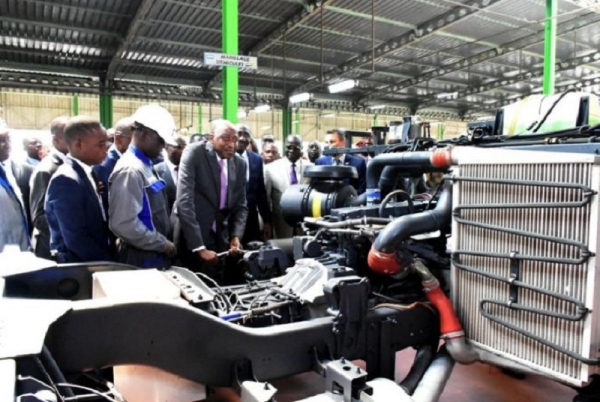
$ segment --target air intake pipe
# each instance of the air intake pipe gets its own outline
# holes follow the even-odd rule
[[[400,244],[411,236],[418,234],[436,231],[442,229],[450,223],[451,219],[452,197],[452,184],[448,182],[443,185],[443,190],[437,202],[436,208],[418,213],[405,215],[396,219],[389,224],[381,231],[373,244],[368,256],[368,264],[371,269],[379,274],[392,275],[407,269],[397,257],[396,252],[399,248]]]
[[[379,188],[380,179],[385,168],[389,172],[396,172],[404,176],[414,176],[428,172],[445,171],[451,164],[451,149],[439,149],[432,152],[410,152],[381,154],[372,159],[369,163],[367,169],[367,205],[376,204],[381,201],[381,192]]]

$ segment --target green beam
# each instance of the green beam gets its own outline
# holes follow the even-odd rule
[[[234,55],[238,55],[238,0],[222,0],[222,41],[223,53]],[[237,124],[238,102],[238,67],[223,67],[223,85],[222,89],[223,107],[223,118]]]
[[[75,116],[79,115],[79,108],[78,95],[74,95],[72,98],[72,115]]]
[[[557,0],[546,0],[546,9],[544,49],[544,62],[543,85],[543,95],[551,95],[554,93],[555,83],[556,44],[557,36],[557,10],[558,12]]]
[[[199,103],[197,108],[197,112],[198,116],[197,117],[197,133],[203,134],[203,120],[202,105],[203,104]]]
[[[301,135],[300,134],[300,110],[298,109],[296,109],[295,118],[295,124],[294,133]]]
[[[283,108],[282,111],[282,140],[284,144],[286,142],[287,136],[291,134],[292,128],[292,110],[289,108]]]
[[[100,94],[100,121],[104,127],[109,128],[113,126],[113,100],[112,95],[108,94]]]

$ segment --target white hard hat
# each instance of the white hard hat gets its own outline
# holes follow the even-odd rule
[[[139,107],[133,116],[133,120],[137,123],[140,124],[157,132],[160,137],[164,140],[166,144],[176,146],[177,144],[173,138],[176,128],[174,119],[170,112],[163,107],[157,104],[149,104]]]

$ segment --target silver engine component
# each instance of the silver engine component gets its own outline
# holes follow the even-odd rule
[[[454,169],[453,223],[452,300],[470,342],[474,347],[492,353],[480,353],[482,361],[491,356],[514,367],[515,363],[563,382],[577,386],[582,386],[597,369],[598,348],[599,274],[595,256],[598,241],[599,219],[600,158],[594,155],[510,150],[486,151],[461,156],[458,168]]]

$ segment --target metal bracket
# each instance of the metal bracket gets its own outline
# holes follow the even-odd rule
[[[274,401],[274,397],[278,390],[272,385],[268,383],[264,383],[252,381],[243,381],[241,389],[241,402],[269,402]]]
[[[521,260],[517,258],[518,251],[513,251],[510,255],[510,267],[509,290],[509,306],[514,303],[518,303],[519,287],[514,285],[514,281],[520,280],[520,268]]]
[[[331,361],[325,364],[325,378],[326,382],[325,386],[327,391],[343,395],[344,402],[352,402],[354,396],[358,396],[362,392],[368,393],[373,391],[366,384],[367,376],[367,372],[354,364],[342,358],[342,359]]]

